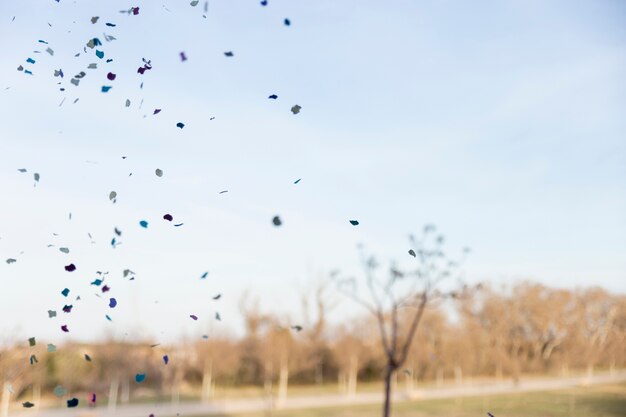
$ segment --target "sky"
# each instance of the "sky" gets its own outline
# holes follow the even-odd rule
[[[53,341],[149,338],[160,341],[193,340],[207,334],[243,331],[238,299],[246,290],[265,308],[296,324],[303,319],[299,300],[337,268],[347,275],[362,276],[357,247],[360,243],[383,261],[409,262],[407,236],[432,222],[446,237],[446,251],[453,256],[466,246],[473,250],[462,269],[466,281],[509,285],[525,278],[565,289],[598,285],[619,293],[626,293],[626,25],[626,4],[619,1],[508,1],[492,2],[328,0],[306,1],[269,0],[264,8],[259,1],[211,0],[204,18],[204,0],[194,7],[187,2],[0,1],[0,295],[0,340],[19,340],[34,336]],[[336,321],[359,314],[359,307],[334,293],[338,305],[330,317]],[[98,271],[107,271],[108,294],[91,285]],[[87,74],[76,87],[68,80],[83,70]],[[83,48],[95,36],[104,43],[95,49]],[[150,61],[153,69],[137,74],[143,58]],[[135,281],[121,276],[124,268],[136,272]],[[115,248],[111,244],[116,226],[122,233]],[[138,16],[118,12],[139,6]],[[64,304],[75,305],[71,314],[60,312]],[[279,228],[271,223],[276,214],[284,221]],[[113,310],[107,306],[110,296],[119,302]],[[117,203],[109,201],[109,192],[117,191]],[[70,263],[77,265],[74,273],[63,270]],[[161,219],[166,212],[175,218],[171,223]],[[295,115],[289,110],[297,103],[302,110]],[[54,77],[54,70],[63,69],[64,78]],[[32,75],[15,70],[22,64]],[[104,32],[117,40],[105,42]]]

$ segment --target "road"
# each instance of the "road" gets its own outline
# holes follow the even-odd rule
[[[170,404],[137,404],[120,406],[113,412],[104,407],[93,409],[57,409],[27,410],[11,413],[11,417],[84,417],[147,417],[153,413],[155,417],[192,416],[206,416],[248,412],[261,412],[267,410],[271,405],[268,400],[258,399],[246,399],[236,400],[230,399],[215,401],[210,404],[194,402],[181,403],[177,407]],[[501,384],[465,385],[441,388],[432,388],[416,390],[409,396],[404,392],[397,392],[394,396],[395,401],[419,400],[463,397],[521,392],[554,390],[584,385],[594,385],[626,381],[626,370],[609,375],[597,375],[589,379],[585,377],[578,377],[551,379],[529,379],[521,381],[517,386],[510,383]],[[318,396],[302,396],[288,398],[281,409],[300,409],[370,404],[380,404],[382,400],[382,393],[359,393],[351,397],[335,394],[326,394]]]

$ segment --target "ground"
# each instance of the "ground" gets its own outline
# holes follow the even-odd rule
[[[468,398],[406,402],[394,404],[393,417],[420,417],[424,416],[467,417],[487,416],[487,411],[497,417],[611,417],[626,416],[626,383],[621,384],[574,388],[556,391],[496,395]],[[346,408],[336,408],[276,411],[272,413],[272,417],[380,417],[380,407],[365,405]],[[235,414],[236,417],[267,417],[270,413],[256,413],[254,414]]]

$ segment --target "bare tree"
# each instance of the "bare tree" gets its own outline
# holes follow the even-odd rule
[[[355,278],[337,280],[339,290],[363,307],[375,317],[380,333],[382,349],[385,357],[384,380],[384,394],[383,417],[390,417],[392,380],[398,369],[403,366],[409,354],[411,345],[427,305],[449,297],[455,298],[458,294],[452,290],[444,292],[437,287],[444,281],[452,278],[460,263],[449,259],[443,252],[444,237],[435,233],[435,227],[427,224],[424,228],[420,240],[410,236],[411,248],[408,254],[415,259],[416,266],[405,271],[392,264],[384,279],[379,278],[379,265],[375,258],[362,253],[362,260],[365,271],[366,294],[362,294]]]

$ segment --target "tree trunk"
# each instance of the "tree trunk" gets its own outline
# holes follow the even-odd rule
[[[462,369],[460,366],[456,365],[454,369],[455,381],[455,382],[457,385],[461,385],[462,383],[463,376],[462,375]]]
[[[116,375],[112,378],[110,385],[109,395],[108,402],[108,410],[111,412],[115,412],[117,400],[118,391],[119,387],[119,377],[120,376]]]
[[[172,385],[172,389],[171,396],[172,394],[171,402],[173,407],[178,407],[180,402],[180,392],[183,376],[183,371],[181,367],[178,367],[175,372],[175,373]]]
[[[587,384],[590,384],[593,376],[593,366],[592,364],[588,364],[587,366],[586,373],[586,380]]]
[[[444,382],[444,375],[442,366],[437,368],[436,379],[436,383],[437,387],[442,387]]]
[[[414,380],[412,368],[410,373],[405,374],[406,378],[405,380],[406,382],[406,393],[409,397],[410,399],[412,395],[414,390]]]
[[[8,417],[10,398],[9,383],[5,381],[2,388],[2,393],[0,405],[0,416],[3,417]]]
[[[212,381],[212,360],[205,362],[205,365],[203,374],[202,385],[201,398],[203,403],[209,403],[211,385]]]
[[[121,401],[121,403],[125,404],[129,403],[130,397],[130,382],[128,378],[124,378],[122,382]]]
[[[287,397],[288,379],[288,360],[284,358],[281,362],[279,377],[278,402],[277,404],[280,409],[284,406]]]
[[[348,384],[348,396],[352,397],[356,394],[357,388],[357,384],[358,364],[356,356],[352,356],[350,360],[350,366]]]
[[[384,380],[384,387],[385,391],[384,392],[385,396],[384,398],[383,417],[390,417],[391,407],[391,399],[392,379],[395,369],[391,364],[388,364],[385,369]]]
[[[38,382],[33,385],[33,402],[35,405],[35,409],[39,409],[40,402],[41,398],[41,386]]]

